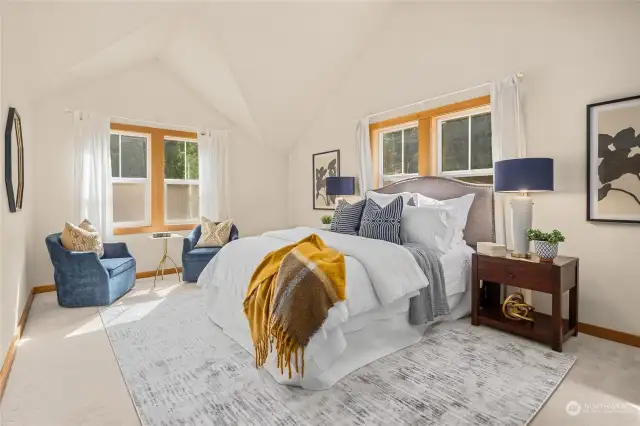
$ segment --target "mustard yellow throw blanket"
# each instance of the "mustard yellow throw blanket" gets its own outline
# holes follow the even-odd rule
[[[277,365],[283,374],[287,367],[290,379],[292,374],[291,358],[295,356],[295,371],[304,376],[304,349],[315,332],[319,330],[332,306],[346,297],[345,263],[342,254],[326,246],[319,236],[313,234],[295,243],[281,248],[268,254],[256,269],[252,277],[243,305],[245,314],[249,321],[255,353],[256,368],[263,366],[275,342],[277,357]],[[300,348],[300,364],[298,361],[298,352]]]

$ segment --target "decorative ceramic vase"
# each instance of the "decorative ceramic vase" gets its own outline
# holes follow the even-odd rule
[[[330,224],[322,224],[321,227],[322,230],[330,230],[331,226]]]
[[[558,255],[558,243],[550,243],[546,241],[534,241],[534,244],[536,253],[542,262],[553,262],[554,258]]]

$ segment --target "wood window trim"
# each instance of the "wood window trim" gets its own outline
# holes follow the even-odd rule
[[[164,157],[164,142],[166,137],[173,137],[197,140],[197,133],[193,132],[165,129],[134,125],[115,123],[111,123],[111,130],[117,132],[119,131],[124,132],[141,133],[150,135],[151,163],[150,162],[151,203],[150,226],[142,226],[114,228],[113,235],[122,235],[146,233],[169,231],[193,230],[198,224],[165,224]]]
[[[378,184],[380,180],[379,167],[379,134],[385,130],[390,128],[412,122],[418,122],[418,175],[423,176],[434,175],[437,173],[432,166],[433,139],[432,132],[434,120],[441,116],[462,111],[490,105],[490,96],[488,95],[467,100],[393,118],[370,124],[369,127],[374,183]]]

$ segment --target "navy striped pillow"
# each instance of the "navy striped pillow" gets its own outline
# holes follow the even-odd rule
[[[331,222],[330,230],[334,232],[352,235],[358,235],[358,231],[362,214],[365,204],[365,200],[363,200],[353,204],[348,203],[343,200],[341,200],[336,208],[336,210]]]
[[[384,207],[381,207],[372,200],[367,198],[360,225],[359,234],[362,237],[382,240],[401,245],[400,232],[401,217],[403,208],[403,198],[400,196]]]

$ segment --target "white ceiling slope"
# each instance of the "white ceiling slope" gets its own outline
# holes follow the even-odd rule
[[[3,49],[4,68],[10,69],[3,77],[4,83],[19,84],[35,100],[104,78],[116,72],[154,58],[248,135],[278,150],[288,150],[311,123],[332,89],[349,70],[354,61],[370,44],[371,38],[382,30],[392,8],[392,3],[357,2],[265,3],[158,4],[14,3],[3,8],[3,45],[19,43],[19,49]]]
[[[243,95],[264,138],[270,144],[288,149],[309,125],[315,113],[319,111],[329,91],[336,85],[336,81],[348,71],[353,61],[368,44],[368,40],[390,8],[390,4],[345,2],[307,2],[297,3],[224,4],[204,10],[200,18],[210,30],[210,37],[216,37],[242,90]]]
[[[219,111],[231,121],[243,128],[247,133],[258,141],[262,141],[262,136],[258,129],[242,94],[240,87],[219,48],[206,38],[202,30],[197,26],[184,26],[174,33],[169,42],[159,54],[159,59],[185,83],[208,101]]]
[[[135,4],[107,3],[84,4],[80,3],[37,3],[14,2],[1,5],[2,29],[3,83],[17,87],[28,98],[36,99],[45,96],[50,92],[64,90],[67,84],[79,84],[75,79],[95,79],[103,76],[102,71],[90,63],[105,63],[101,56],[109,58],[107,68],[128,67],[133,59],[129,53],[137,51],[124,46],[113,48],[123,40],[130,39],[133,45],[140,45],[136,38],[145,38],[143,44],[150,44],[154,38],[150,33],[143,37],[144,29],[176,15],[176,8],[169,5],[160,5],[152,9]],[[112,49],[120,50],[120,55],[113,54]],[[91,76],[90,71],[97,72]]]
[[[85,60],[71,67],[67,71],[68,86],[79,79],[94,80],[117,72],[134,64],[150,60],[168,41],[168,35],[166,29],[169,19],[148,24],[123,37]]]

